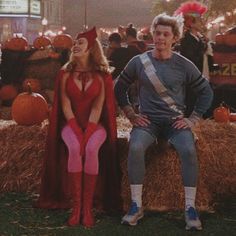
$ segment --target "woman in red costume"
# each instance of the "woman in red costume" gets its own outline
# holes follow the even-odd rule
[[[80,224],[80,220],[85,227],[92,227],[94,224],[94,218],[92,212],[93,198],[97,207],[107,210],[112,210],[120,208],[120,197],[119,164],[116,158],[116,139],[117,135],[116,131],[115,110],[112,78],[109,72],[108,62],[104,56],[94,27],[90,31],[79,33],[73,46],[70,61],[62,68],[56,81],[54,103],[50,121],[49,133],[47,141],[47,153],[44,164],[40,196],[37,206],[43,208],[68,208],[72,201],[72,212],[67,224],[73,226]]]

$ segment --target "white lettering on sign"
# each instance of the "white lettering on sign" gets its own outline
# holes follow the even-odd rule
[[[232,63],[234,64],[231,64],[231,74],[232,76],[236,76],[236,63]]]
[[[40,1],[36,0],[31,0],[30,9],[30,13],[33,14],[40,15],[41,12],[41,8]]]
[[[28,0],[19,0],[15,1],[11,0],[4,0],[0,1],[0,14],[12,14],[10,13],[19,14],[24,14],[28,13]]]
[[[231,77],[235,79],[236,77],[235,78],[236,74],[236,63],[224,63],[220,65],[218,66],[220,66],[220,70],[219,71],[215,71],[210,74],[212,75],[219,75]]]

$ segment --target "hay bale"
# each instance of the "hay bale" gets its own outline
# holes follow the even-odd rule
[[[42,89],[48,89],[53,90],[54,86],[54,81],[57,74],[61,67],[61,63],[59,59],[51,59],[49,55],[51,51],[51,49],[46,49],[44,50],[38,50],[34,52],[34,54],[29,57],[25,66],[24,73],[24,77],[27,78],[35,78],[40,80],[41,81]]]
[[[1,106],[0,109],[0,119],[5,120],[11,120],[12,119],[11,112],[11,107],[3,106]]]
[[[236,163],[235,155],[236,151],[236,125],[226,124],[219,124],[207,119],[201,123],[195,131],[199,138],[197,148],[200,168],[199,172],[199,176],[197,200],[197,205],[200,210],[208,211],[214,209],[216,204],[221,201],[230,197],[233,198],[236,193],[236,175],[235,171]],[[20,126],[12,121],[6,121],[0,120],[0,192],[15,191],[38,192],[40,183],[40,174],[43,157],[45,153],[45,143],[48,125],[45,123],[40,126]],[[153,145],[148,149],[146,156],[146,165],[147,173],[145,179],[143,201],[146,209],[163,211],[168,210],[176,210],[183,209],[184,205],[184,194],[180,172],[180,161],[174,149],[161,144]],[[118,129],[118,154],[123,175],[122,178],[122,197],[124,201],[124,209],[127,210],[130,202],[130,193],[127,175],[127,164],[128,144],[127,140],[131,127],[130,123],[123,117],[117,117]]]
[[[39,192],[40,176],[42,162],[45,152],[45,142],[47,133],[47,129],[48,125],[44,122],[41,126],[37,125],[31,126],[21,126],[17,125],[14,121],[8,121],[0,120],[0,188],[0,192],[16,191],[21,192]]]
[[[197,208],[204,211],[210,211],[214,209],[216,204],[228,198],[233,198],[236,194],[236,161],[235,157],[236,149],[236,143],[232,141],[236,139],[236,126],[228,124],[219,124],[207,119],[198,126],[195,131],[199,139],[197,144],[197,148],[199,163],[199,174],[197,198]],[[178,210],[184,208],[184,190],[182,185],[182,181],[180,169],[180,161],[175,150],[162,144],[152,145],[148,150],[146,154],[146,174],[144,182],[144,186],[143,203],[146,209],[162,211],[171,210]],[[130,203],[130,192],[127,174],[127,164],[128,144],[126,139],[119,139],[119,156],[123,175],[122,180],[122,197],[124,201],[124,209],[127,210]]]

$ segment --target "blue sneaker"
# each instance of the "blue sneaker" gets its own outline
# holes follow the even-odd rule
[[[202,230],[202,225],[200,219],[199,221],[199,217],[195,208],[191,207],[186,211],[185,212],[185,216],[186,228],[185,226],[186,230],[196,229],[194,230]]]
[[[128,212],[122,219],[121,224],[126,224],[132,226],[133,226],[137,225],[138,221],[144,216],[143,209],[142,207],[137,207],[137,206],[136,202],[133,202],[132,201],[131,206]]]

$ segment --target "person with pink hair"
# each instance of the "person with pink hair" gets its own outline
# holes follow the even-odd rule
[[[174,15],[183,15],[184,19],[184,36],[180,40],[180,54],[182,55],[191,61],[196,65],[200,72],[203,72],[204,59],[204,55],[207,49],[207,44],[204,37],[201,33],[203,31],[204,25],[202,19],[203,14],[207,11],[207,7],[200,2],[192,1],[187,1],[189,2],[182,3],[179,8],[175,11]],[[196,100],[196,96],[189,86],[186,90],[187,91],[186,102],[187,106],[186,113],[187,116],[190,115],[193,110],[193,107]]]

